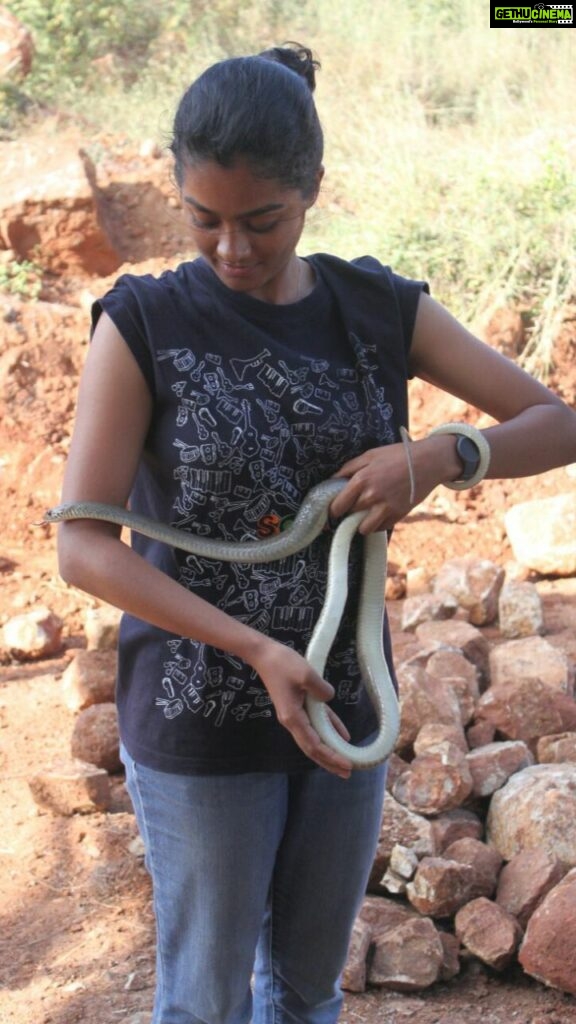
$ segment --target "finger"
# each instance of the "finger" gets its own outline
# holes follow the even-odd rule
[[[390,509],[385,504],[371,510],[363,519],[358,528],[358,532],[363,536],[376,532],[384,531],[392,528],[398,520],[391,513]]]
[[[347,727],[331,708],[327,708],[327,712],[331,724],[341,737],[347,742],[349,742],[351,737]]]
[[[304,711],[298,721],[294,723],[290,731],[296,743],[310,759],[321,767],[344,778],[348,778],[352,769],[352,764],[348,759],[330,749],[321,739],[311,724]]]
[[[362,481],[355,476],[348,484],[334,499],[330,506],[329,512],[331,517],[335,519],[339,519],[343,517],[353,510],[357,510],[357,503],[362,491]]]
[[[323,702],[327,702],[333,699],[335,694],[333,686],[316,673],[305,681],[303,688],[308,694],[315,699]]]

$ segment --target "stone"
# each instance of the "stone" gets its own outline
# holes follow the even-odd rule
[[[387,764],[386,783],[387,789],[391,791],[396,780],[404,771],[408,770],[409,762],[406,761],[393,751],[389,757]]]
[[[116,674],[116,653],[112,651],[87,651],[81,650],[75,655],[62,676],[62,690],[64,702],[71,711],[80,711],[94,704],[109,703],[114,702]]]
[[[496,902],[517,919],[521,927],[525,929],[530,918],[549,891],[560,882],[566,873],[566,869],[559,858],[539,848],[520,851],[502,869],[499,876],[495,898]]]
[[[101,605],[95,608],[88,608],[85,613],[84,628],[87,650],[90,651],[117,650],[119,630],[122,612],[110,605]]]
[[[496,728],[490,721],[480,719],[472,723],[466,730],[466,737],[470,750],[493,743],[496,733]]]
[[[96,185],[94,167],[80,145],[71,140],[63,140],[59,133],[52,143],[46,133],[37,139],[28,137],[23,141],[13,141],[7,154],[3,182],[4,187],[0,202],[0,247],[12,249],[19,260],[33,260],[45,270],[56,274],[81,273],[104,276],[113,273],[121,263],[101,224],[102,197]]]
[[[370,878],[369,886],[377,885],[388,867],[392,850],[395,845],[399,844],[411,848],[417,856],[429,855],[435,851],[431,823],[424,817],[414,813],[399,803],[389,792],[385,797],[381,829],[376,853]]]
[[[426,622],[417,627],[416,635],[421,645],[431,653],[445,649],[459,651],[477,668],[480,681],[488,672],[488,663],[489,645],[485,636],[472,624],[455,619],[444,622]]]
[[[396,749],[401,752],[412,747],[421,728],[428,723],[453,725],[457,727],[461,725],[460,705],[454,692],[449,685],[440,679],[428,675],[424,668],[416,664],[403,663],[397,670],[400,692],[400,726]]]
[[[428,752],[415,757],[408,770],[399,777],[393,788],[393,795],[402,804],[415,812],[426,816],[435,815],[462,805],[471,792],[473,784],[465,756],[461,749],[450,743],[446,742],[435,747],[434,752]]]
[[[540,763],[566,763],[564,762],[576,763],[576,731],[543,736],[538,740],[536,749],[537,753],[537,761]]]
[[[458,602],[449,594],[431,594],[421,594],[406,598],[402,609],[401,628],[405,631],[414,630],[420,623],[430,620],[445,620],[453,617],[458,609]]]
[[[38,772],[27,781],[34,800],[38,805],[66,817],[76,814],[88,814],[100,811],[107,811],[110,807],[110,786],[107,772],[92,765],[79,761],[59,763]]]
[[[505,526],[515,559],[521,564],[543,575],[571,576],[576,574],[576,545],[574,541],[576,534],[576,491],[517,504],[508,509],[504,518]]]
[[[515,679],[507,684],[489,688],[479,700],[476,711],[477,719],[486,719],[505,738],[511,740],[521,740],[534,751],[541,736],[568,731],[576,730],[576,704],[572,697],[553,689],[541,680]]]
[[[354,992],[364,992],[366,987],[367,963],[368,954],[372,943],[372,934],[370,926],[358,917],[353,926],[346,963],[341,978],[341,985],[344,990]]]
[[[523,741],[505,741],[491,743],[475,749],[467,754],[467,762],[473,781],[473,787],[472,792],[474,796],[482,797],[489,796],[506,783],[510,776],[526,767],[534,764],[534,758],[529,749]]]
[[[526,973],[547,985],[576,996],[576,973],[574,969],[574,950],[576,946],[576,870],[571,870],[558,885],[551,890],[530,918],[518,956],[521,965]]]
[[[552,857],[556,857],[568,868],[576,867],[576,765],[543,764],[531,766],[513,775],[503,787],[494,793],[491,799],[486,821],[487,841],[508,861],[524,850],[540,849]]]
[[[373,985],[403,992],[409,992],[427,988],[434,984],[439,978],[444,960],[444,949],[437,930],[428,918],[413,917],[376,937],[374,944],[374,954],[368,970],[368,982]]]
[[[469,557],[449,560],[441,568],[434,579],[434,591],[436,595],[444,594],[452,596],[457,602],[459,606],[465,609],[470,623],[477,626],[484,626],[492,623],[497,619],[499,594],[504,581],[504,569],[487,559],[480,559]]]
[[[439,981],[450,981],[460,973],[460,952],[461,944],[459,938],[450,932],[438,928],[438,932],[443,948],[443,961],[439,976]]]
[[[499,596],[498,609],[498,617],[500,633],[506,638],[516,638],[542,634],[545,630],[542,601],[536,588],[532,583],[519,581],[512,581],[504,584]]]
[[[391,895],[398,896],[402,896],[406,892],[407,880],[399,875],[389,866],[380,881],[380,889]]]
[[[389,865],[380,883],[382,888],[391,894],[400,895],[405,893],[407,883],[414,875],[419,863],[417,855],[411,849],[400,844],[396,844],[391,851]]]
[[[421,860],[414,879],[407,885],[406,894],[411,905],[422,914],[436,919],[450,917],[471,900],[490,891],[490,886],[485,877],[470,865],[460,861],[450,860],[443,857],[425,857]]]
[[[391,929],[395,929],[398,925],[415,916],[415,911],[406,904],[395,900],[391,900],[384,897],[366,896],[359,913],[358,918],[370,927],[372,938],[376,937]]]
[[[390,868],[401,877],[408,880],[412,878],[418,866],[418,858],[413,849],[396,843],[391,852],[390,859]]]
[[[429,722],[424,724],[418,733],[414,742],[414,754],[420,755],[426,752],[434,752],[435,748],[447,742],[457,747],[464,753],[468,753],[468,746],[463,727],[455,723],[439,723]]]
[[[503,862],[501,855],[493,848],[489,847],[478,839],[470,837],[465,837],[455,841],[445,848],[442,855],[445,859],[456,861],[470,865],[478,875],[482,876],[486,882],[484,896],[492,896],[496,889],[498,878]]]
[[[103,769],[112,775],[122,770],[119,748],[118,718],[116,707],[113,703],[103,703],[93,705],[81,711],[77,717],[73,730],[71,741],[71,751],[73,756]]]
[[[430,588],[430,577],[425,568],[421,566],[408,568],[406,572],[406,597],[412,597],[429,592]]]
[[[574,695],[574,670],[564,652],[557,648],[541,637],[532,637],[512,640],[494,647],[490,653],[489,662],[491,687],[496,688],[517,681],[546,683],[550,687],[568,694]]]
[[[455,933],[467,950],[494,970],[503,971],[513,960],[522,936],[522,930],[516,919],[501,906],[484,897],[480,897],[463,906],[455,915]]]
[[[34,52],[34,44],[32,35],[28,28],[13,14],[4,6],[0,6],[0,80],[9,80],[20,81],[28,75],[32,67]]]
[[[62,636],[64,625],[63,621],[54,613],[44,606],[39,606],[32,611],[10,618],[4,625],[2,629],[2,646],[9,656],[19,661],[31,661],[49,657],[61,652],[63,648]]]
[[[460,708],[462,724],[466,725],[473,719],[476,703],[480,697],[479,674],[475,666],[464,657],[460,652],[451,650],[442,650],[434,653],[428,658],[425,667],[428,674],[441,679],[451,687],[457,698]]]
[[[431,823],[432,832],[435,848],[438,853],[443,853],[448,846],[460,839],[467,838],[481,839],[483,832],[483,824],[480,818],[471,809],[457,808],[437,816]]]

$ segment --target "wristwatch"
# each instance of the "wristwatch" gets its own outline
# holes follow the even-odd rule
[[[479,448],[471,438],[465,435],[458,435],[456,443],[456,452],[462,463],[463,471],[458,480],[465,481],[469,480],[477,473],[481,458],[481,454]]]

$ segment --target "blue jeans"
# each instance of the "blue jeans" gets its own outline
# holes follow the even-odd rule
[[[346,960],[350,932],[364,895],[378,840],[384,795],[385,767],[355,772],[345,781],[320,769],[293,774],[263,773],[220,776],[183,776],[158,772],[135,764],[123,750],[129,790],[146,850],[146,864],[152,876],[157,933],[157,986],[152,1024],[321,1024],[336,1022],[343,999],[338,980]]]

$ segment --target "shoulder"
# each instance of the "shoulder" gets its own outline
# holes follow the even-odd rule
[[[363,285],[370,289],[374,289],[394,295],[400,295],[410,292],[418,293],[429,290],[426,282],[410,279],[398,274],[388,265],[384,264],[376,258],[370,255],[365,255],[348,260],[329,254],[319,253],[308,258],[320,275],[327,279],[332,278],[357,287]]]
[[[150,273],[139,274],[125,273],[117,278],[112,288],[105,294],[104,299],[115,294],[127,297],[132,296],[142,303],[151,300],[156,301],[163,296],[172,298],[176,295],[189,296],[189,289],[197,277],[197,269],[195,261],[181,264],[173,270],[169,268],[158,275]]]

